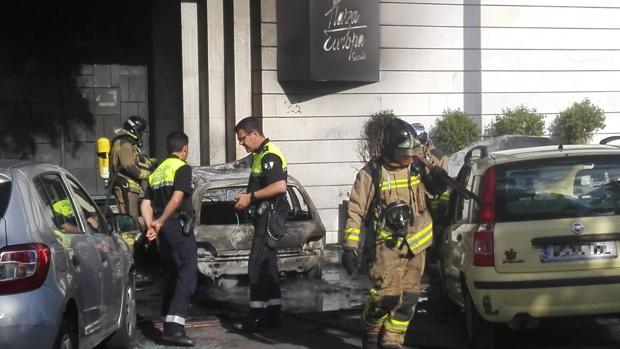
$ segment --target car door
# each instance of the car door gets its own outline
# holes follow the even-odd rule
[[[441,265],[447,292],[451,297],[460,299],[460,272],[465,256],[465,239],[473,228],[471,216],[472,206],[476,203],[471,199],[459,194],[456,190],[451,193],[449,214],[450,224],[447,229],[444,230],[443,243],[441,254],[442,261]],[[457,176],[457,181],[466,188],[471,189],[471,177],[472,169],[470,165],[464,165]]]
[[[65,248],[72,263],[76,278],[77,288],[77,298],[83,336],[88,336],[101,328],[101,281],[102,273],[100,255],[90,233],[85,232],[82,227],[80,215],[76,214],[77,208],[60,173],[51,172],[42,174],[34,178],[35,186],[56,228],[54,232],[60,243]]]
[[[105,220],[90,197],[74,178],[67,176],[67,182],[75,200],[75,204],[83,219],[85,230],[92,238],[101,260],[101,302],[102,322],[105,329],[110,329],[116,325],[122,307],[125,273],[123,267],[121,255],[123,242],[111,232]]]

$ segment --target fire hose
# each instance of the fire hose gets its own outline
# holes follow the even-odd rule
[[[464,186],[453,178],[448,175],[446,171],[441,171],[440,179],[460,195],[474,200],[478,203],[482,202],[476,194],[469,190]],[[423,165],[430,170],[433,166],[427,159],[420,155],[418,155],[415,159]]]

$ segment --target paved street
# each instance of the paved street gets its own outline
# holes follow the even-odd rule
[[[203,281],[192,304],[188,334],[197,340],[199,348],[361,348],[358,332],[359,312],[368,287],[366,279],[350,279],[335,262],[338,258],[335,251],[329,251],[326,255],[327,262],[322,281],[315,281],[299,279],[284,280],[282,285],[285,315],[283,325],[279,330],[253,335],[239,334],[232,329],[232,323],[243,316],[249,293],[248,288],[242,284],[227,290],[208,288]],[[616,318],[601,318],[576,320],[558,320],[546,323],[545,327],[528,331],[501,331],[498,348],[585,349],[611,349],[620,347],[620,321]],[[456,308],[441,302],[437,297],[436,268],[432,263],[428,268],[424,281],[422,300],[417,308],[415,317],[406,338],[407,348],[466,348],[466,336],[463,324],[463,314]],[[169,347],[159,341],[161,325],[159,317],[159,295],[157,286],[152,282],[139,283],[138,298],[139,329],[136,348],[162,348]]]

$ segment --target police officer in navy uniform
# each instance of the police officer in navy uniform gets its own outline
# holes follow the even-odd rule
[[[237,196],[236,209],[241,210],[253,206],[253,218],[254,233],[248,267],[248,273],[250,281],[250,308],[246,320],[233,325],[236,329],[247,332],[253,332],[278,327],[281,323],[281,295],[275,243],[280,236],[273,236],[279,234],[283,234],[287,211],[285,194],[287,186],[287,165],[283,153],[267,138],[263,135],[260,120],[255,117],[247,117],[239,122],[234,129],[238,140],[247,152],[252,152],[252,161],[250,177],[246,193],[241,193]],[[281,222],[281,231],[277,232],[271,223]]]
[[[187,135],[181,132],[173,132],[167,136],[167,149],[170,155],[163,160],[148,178],[148,187],[141,205],[141,212],[148,227],[146,236],[150,241],[159,238],[161,259],[165,270],[164,278],[165,288],[162,298],[162,314],[165,318],[162,339],[175,344],[185,346],[194,346],[195,342],[186,335],[184,327],[191,297],[196,288],[197,278],[197,247],[193,230],[194,218],[191,202],[192,188],[192,171],[190,166],[185,162],[189,152]]]

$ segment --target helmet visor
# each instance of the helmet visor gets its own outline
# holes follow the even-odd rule
[[[421,143],[411,134],[402,141],[396,145],[396,149],[395,150],[400,152],[403,154],[410,156],[414,156],[418,153],[417,150],[421,145]]]

